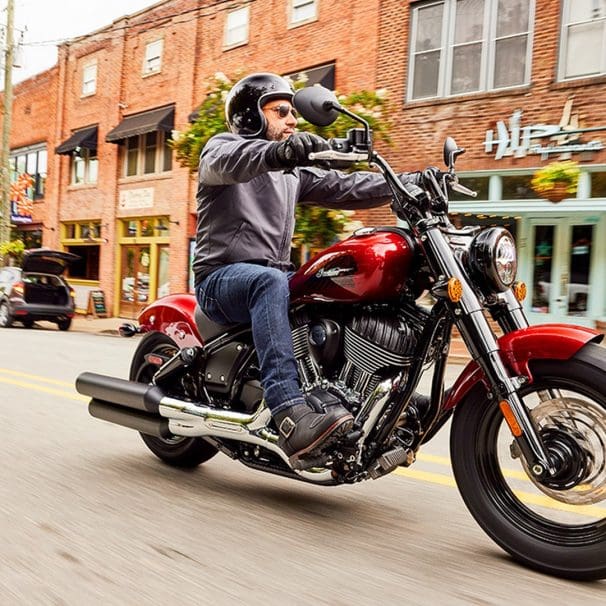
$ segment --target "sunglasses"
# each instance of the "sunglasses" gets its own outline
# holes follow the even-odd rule
[[[294,118],[298,118],[298,113],[296,109],[295,109],[289,105],[285,104],[281,104],[267,109],[277,112],[280,118],[286,118],[290,112]]]

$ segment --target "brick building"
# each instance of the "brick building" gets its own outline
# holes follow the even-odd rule
[[[188,289],[190,244],[194,234],[195,180],[175,162],[166,143],[172,132],[187,129],[188,117],[204,97],[209,75],[264,70],[287,74],[305,71],[343,91],[387,88],[392,104],[393,146],[384,151],[399,170],[413,170],[441,163],[441,144],[448,134],[468,151],[457,163],[462,179],[479,192],[478,199],[454,199],[451,204],[454,221],[506,225],[518,236],[521,276],[532,287],[527,310],[535,321],[571,319],[591,325],[606,312],[606,153],[601,142],[606,135],[606,107],[602,102],[606,80],[606,58],[590,49],[606,46],[606,16],[602,3],[542,0],[347,0],[254,0],[247,2],[196,0],[166,0],[61,46],[57,67],[16,86],[11,154],[46,144],[48,167],[43,195],[34,203],[33,224],[45,245],[77,251],[84,259],[71,273],[83,308],[90,288],[103,288],[112,313],[127,317],[160,294]],[[528,185],[534,169],[564,155],[580,162],[583,170],[576,198],[556,204],[538,198]],[[360,214],[368,225],[395,222],[386,208]]]

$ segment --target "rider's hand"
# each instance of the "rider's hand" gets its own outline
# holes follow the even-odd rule
[[[420,185],[422,184],[422,171],[414,171],[416,172],[401,173],[398,175],[399,179],[403,184],[407,184]]]
[[[271,143],[267,149],[265,158],[269,166],[274,169],[283,168],[289,169],[298,166],[309,166],[317,162],[309,160],[309,154],[324,151],[330,149],[328,142],[320,136],[310,133],[294,133],[285,140]]]

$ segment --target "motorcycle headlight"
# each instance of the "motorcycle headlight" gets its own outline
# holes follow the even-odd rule
[[[517,255],[514,238],[507,229],[495,227],[480,232],[473,240],[469,251],[469,269],[473,276],[480,281],[482,286],[501,292],[505,291],[511,287],[515,280],[517,269]]]

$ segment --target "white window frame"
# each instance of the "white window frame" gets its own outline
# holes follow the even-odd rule
[[[143,76],[158,73],[161,71],[163,50],[163,39],[157,39],[146,44],[143,62]]]
[[[28,191],[28,195],[31,199],[36,200],[43,199],[45,196],[48,161],[48,156],[46,144],[41,144],[15,149],[10,151],[9,165],[11,182],[15,181],[21,173],[25,172],[34,178],[34,184]]]
[[[450,97],[474,94],[496,90],[506,90],[528,85],[530,81],[536,0],[529,0],[528,30],[515,35],[527,35],[527,44],[525,60],[525,70],[523,82],[505,87],[494,87],[494,64],[496,53],[496,33],[498,9],[498,0],[484,0],[485,4],[483,30],[482,47],[479,85],[476,90],[459,93],[451,93],[453,56],[455,47],[454,41],[456,21],[456,8],[457,0],[434,0],[436,1],[420,2],[411,5],[411,20],[409,54],[409,74],[407,92],[407,101],[423,101],[437,98]],[[443,16],[441,32],[440,59],[438,70],[438,83],[436,96],[413,97],[415,71],[415,44],[417,33],[419,10],[436,5],[443,5]]]
[[[560,52],[558,62],[558,81],[565,81],[602,76],[606,74],[606,13],[594,19],[572,23],[569,21],[570,8],[572,0],[564,0],[562,11],[560,42]],[[593,22],[594,21],[602,21],[603,25],[602,39],[603,49],[600,71],[594,73],[569,76],[566,75],[566,58],[568,50],[568,31],[571,26],[584,24]]]
[[[318,16],[318,0],[290,0],[289,7],[289,22],[291,26],[295,26],[317,20]],[[313,7],[313,15],[308,15],[307,12],[309,7]]]
[[[96,94],[97,72],[97,61],[83,65],[82,76],[82,87],[81,92],[82,96],[90,96]]]
[[[150,133],[146,133],[122,140],[122,178],[132,178],[162,174],[172,170],[172,149],[166,144],[171,135],[164,131],[150,131]],[[155,157],[154,172],[145,172],[146,146],[147,135],[152,133],[156,133]],[[128,157],[129,141],[137,139],[137,147],[136,172],[133,174],[128,174]],[[167,153],[170,157],[169,168],[166,168]]]
[[[97,150],[91,150],[87,148],[79,148],[72,154],[70,170],[71,176],[71,184],[75,185],[96,184],[98,179],[98,161]],[[78,167],[83,166],[82,179],[78,179]]]
[[[248,43],[249,39],[250,11],[249,5],[247,5],[232,11],[228,12],[226,16],[224,38],[224,47],[229,48]],[[241,22],[243,18],[243,23]]]

